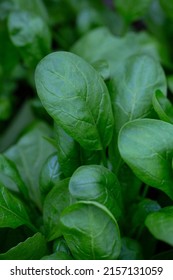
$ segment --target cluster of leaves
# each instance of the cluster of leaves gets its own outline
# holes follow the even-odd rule
[[[146,0],[142,1],[127,0],[104,1],[98,0],[68,0],[46,1],[1,0],[0,5],[0,38],[2,43],[0,47],[0,169],[0,259],[161,259],[173,259],[173,107],[172,103],[173,83],[173,55],[171,47],[173,24],[173,2],[164,0]]]

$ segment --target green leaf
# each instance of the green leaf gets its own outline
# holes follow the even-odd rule
[[[6,253],[0,254],[0,259],[3,260],[38,260],[43,257],[46,253],[47,251],[47,247],[45,237],[40,233],[36,233],[36,234],[28,238],[23,242],[20,243],[16,246],[7,251]]]
[[[71,196],[78,200],[93,201],[98,202],[106,206],[116,219],[120,218],[122,213],[121,204],[121,190],[120,185],[117,178],[115,174],[108,169],[102,166],[98,165],[85,165],[87,166],[82,166],[77,169],[74,173],[70,179],[69,185],[69,189]]]
[[[53,240],[62,235],[61,229],[60,226],[60,217],[61,213],[65,208],[71,204],[71,197],[69,193],[68,188],[69,179],[68,178],[63,180],[56,183],[56,184],[48,194],[46,198],[45,199],[43,207],[43,218],[45,230],[45,234],[46,234],[48,241]]]
[[[51,36],[48,27],[41,17],[33,13],[26,11],[14,11],[10,13],[8,20],[8,27],[10,38],[12,42],[19,50],[27,66],[35,67],[39,60],[48,53],[50,52],[51,42]]]
[[[61,168],[63,172],[66,177],[70,177],[73,173],[80,165],[80,148],[78,143],[70,136],[59,126],[55,123],[54,125],[55,137],[57,149],[58,158]]]
[[[24,205],[21,200],[12,194],[8,191],[9,190],[0,184],[0,215],[1,219],[0,221],[0,225],[1,229],[3,227],[16,228],[20,226],[21,225],[26,225],[30,228],[33,229],[33,227],[30,221],[28,214]]]
[[[125,162],[129,165],[136,175],[144,182],[149,185],[159,189],[164,192],[173,199],[173,193],[172,182],[173,178],[172,169],[173,145],[173,125],[167,123],[160,120],[146,119],[138,119],[130,122],[123,126],[120,132],[118,142],[119,150],[122,157]]]
[[[59,125],[72,137],[81,144],[84,148],[92,150],[100,150],[106,147],[109,143],[111,139],[113,130],[113,118],[111,104],[109,94],[106,86],[100,75],[96,71],[96,70],[80,57],[68,52],[55,52],[45,57],[38,65],[36,69],[35,78],[37,91],[43,105],[58,125]]]
[[[165,95],[166,93],[166,79],[162,68],[160,64],[155,60],[151,57],[147,55],[136,55],[128,58],[122,65],[116,75],[112,81],[111,93],[112,105],[113,105],[114,117],[116,121],[115,126],[117,132],[119,132],[120,128],[127,122],[134,119],[148,117],[151,113],[153,108],[152,105],[152,97],[154,92],[158,89],[162,90]]]
[[[118,170],[120,163],[118,159],[119,158],[119,153],[117,149],[117,139],[119,131],[124,124],[129,121],[134,119],[147,117],[152,115],[153,111],[152,98],[154,92],[159,89],[166,93],[166,79],[163,70],[158,62],[148,55],[143,54],[139,55],[131,56],[123,63],[119,67],[116,74],[112,79],[110,83],[109,87],[112,103],[115,122],[115,128],[111,144],[109,150],[110,158],[115,170]],[[117,158],[116,162],[114,159]]]
[[[24,134],[15,145],[11,147],[3,154],[14,162],[19,172],[21,177],[28,188],[30,197],[37,205],[41,209],[41,196],[39,188],[39,175],[43,164],[49,155],[53,153],[55,149],[42,137],[47,136],[51,136],[52,132],[49,126],[44,123],[38,122],[30,127],[29,131]]]
[[[153,98],[153,106],[160,119],[166,122],[172,123],[173,125],[173,107],[171,103],[167,97],[159,90],[158,90],[154,93]]]
[[[95,202],[89,202],[83,201],[71,205],[64,210],[61,216],[61,222],[62,232],[65,239],[67,243],[74,258],[83,260],[87,259],[91,260],[97,259],[101,260],[117,259],[120,253],[121,246],[119,229],[116,221],[112,215],[107,208],[100,204]]]
[[[152,1],[153,0],[142,0],[138,1],[134,0],[114,0],[115,4],[116,7],[119,12],[124,18],[125,20],[129,22],[137,20],[141,18],[146,12],[150,5]]]
[[[156,238],[165,242],[173,246],[173,206],[168,206],[164,208],[163,208],[156,212],[152,213],[149,214],[146,219],[145,224],[149,230],[155,237]]]
[[[6,157],[4,155],[0,154],[0,182],[1,182],[8,188],[15,191],[20,191],[24,196],[24,198],[28,199],[28,191],[24,183],[21,178],[17,169],[14,163]]]
[[[58,160],[57,154],[55,153],[53,153],[47,158],[43,165],[41,169],[39,180],[40,190],[43,195],[45,195],[52,189],[56,182],[60,180],[62,178],[62,174],[60,166]]]

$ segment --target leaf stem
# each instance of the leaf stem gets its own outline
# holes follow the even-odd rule
[[[107,158],[106,153],[104,149],[103,150],[102,148],[101,153],[102,160],[104,167],[108,168]]]
[[[149,189],[149,185],[145,185],[142,195],[143,198],[145,198],[147,194]]]

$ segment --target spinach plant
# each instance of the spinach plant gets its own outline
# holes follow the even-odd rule
[[[173,19],[170,11],[171,5],[162,0],[137,1],[112,1],[112,5],[106,5],[98,1],[63,1],[23,1],[4,0],[0,4],[0,36],[9,52],[9,58],[5,53],[0,64],[0,131],[3,132],[0,141],[0,260],[21,259],[69,260],[98,259],[104,260],[143,259],[173,259],[173,141],[173,107],[172,103],[173,81],[173,71],[172,53],[169,46],[172,34]],[[18,84],[22,80],[28,86],[32,97],[24,102],[12,96],[17,96]],[[13,105],[17,101],[22,103],[18,115],[14,116]],[[150,14],[158,15],[160,22]],[[0,55],[4,50],[0,44]]]

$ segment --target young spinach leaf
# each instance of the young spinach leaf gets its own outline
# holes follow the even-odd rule
[[[172,183],[173,177],[172,168],[173,146],[173,125],[160,120],[148,119],[140,119],[129,122],[123,126],[120,132],[118,141],[118,145],[120,153],[123,159],[131,168],[138,177],[144,182],[149,185],[159,189],[166,193],[173,200],[173,192]]]
[[[121,244],[120,237],[119,229],[116,220],[106,207],[98,203],[89,201],[82,201],[71,205],[64,210],[60,218],[62,231],[64,237],[67,243],[74,258],[79,259],[103,259],[101,260],[117,259],[120,253]]]
[[[88,63],[78,56],[71,53],[61,51],[52,53],[45,57],[37,66],[35,74],[35,79],[37,91],[43,105],[58,125],[59,125],[71,136],[81,144],[84,148],[92,150],[100,150],[106,148],[111,139],[113,130],[113,120],[112,109],[109,94],[106,86],[100,75]]]
[[[164,208],[163,208],[156,212],[152,213],[149,214],[146,219],[145,224],[150,231],[156,238],[165,242],[173,246],[173,206],[168,206]]]
[[[166,94],[166,78],[162,68],[160,64],[150,56],[143,54],[145,55],[137,55],[129,57],[122,65],[119,69],[114,78],[111,82],[111,97],[113,108],[115,121],[115,128],[116,132],[119,132],[120,128],[127,122],[131,120],[139,118],[143,118],[151,115],[153,109],[152,104],[152,97],[154,92],[158,89],[162,90],[163,93]]]
[[[122,205],[121,188],[117,178],[115,174],[108,169],[102,166],[96,165],[85,165],[87,166],[82,166],[77,169],[74,173],[70,179],[69,186],[70,195],[79,201],[81,200],[90,201],[95,201],[100,203],[106,206],[116,219],[119,219],[122,214]]]

